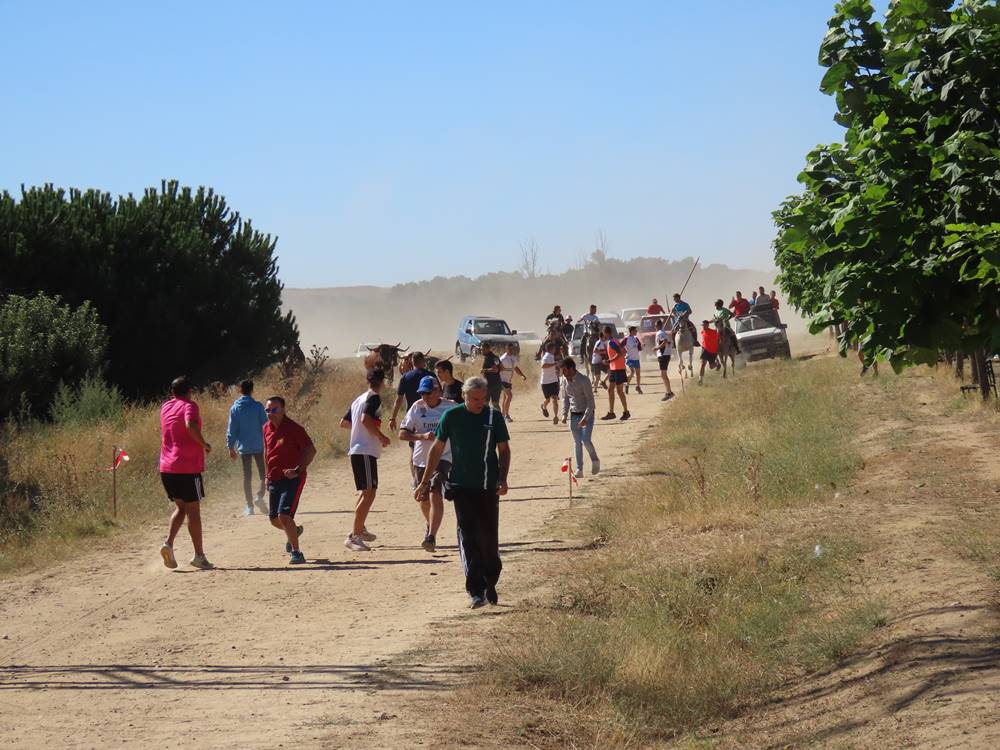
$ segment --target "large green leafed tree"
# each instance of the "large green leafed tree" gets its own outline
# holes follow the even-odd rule
[[[0,197],[0,292],[28,294],[40,291],[59,296],[74,308],[89,300],[110,333],[108,377],[132,396],[148,397],[160,393],[177,373],[186,373],[199,382],[233,379],[273,363],[298,347],[298,333],[293,317],[280,312],[281,285],[277,278],[274,239],[255,230],[211,190],[182,188],[175,182],[164,183],[161,190],[147,189],[141,199],[130,195],[116,199],[100,191],[60,190],[51,186],[23,189],[19,201],[5,192]]]
[[[774,247],[782,285],[790,301],[812,317],[814,331],[835,323],[843,324],[842,349],[858,342],[869,359],[880,356],[895,366],[936,361],[940,349],[982,354],[1000,350],[1000,11],[995,0],[894,0],[880,24],[869,0],[848,0],[838,3],[820,52],[820,63],[827,69],[820,88],[837,99],[836,119],[846,130],[843,142],[813,149],[799,178],[804,191],[787,199],[774,215],[779,230]]]

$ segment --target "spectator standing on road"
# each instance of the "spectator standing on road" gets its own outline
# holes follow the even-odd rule
[[[512,422],[514,418],[510,417],[510,407],[513,396],[513,377],[515,373],[521,376],[523,381],[527,379],[525,375],[519,368],[519,358],[513,343],[506,343],[506,352],[500,357],[501,399],[501,411],[506,422]]]
[[[463,399],[462,395],[463,381],[456,379],[453,374],[453,365],[451,361],[445,360],[439,360],[435,366],[435,374],[442,388],[442,397],[459,404]]]
[[[669,378],[668,370],[673,350],[673,336],[669,330],[664,326],[664,319],[656,320],[656,332],[654,341],[654,345],[657,357],[660,374],[666,390],[665,394],[661,400],[666,401],[674,397]]]
[[[641,382],[641,357],[642,345],[640,340],[637,335],[637,327],[633,325],[628,328],[629,335],[623,341],[626,353],[626,365],[628,369],[628,379],[625,386],[625,393],[628,394],[630,383],[634,374],[636,385],[636,393],[642,395]]]
[[[433,472],[450,442],[452,461],[444,496],[453,502],[457,521],[458,544],[466,580],[466,588],[473,609],[498,602],[497,585],[502,568],[499,552],[499,497],[507,493],[507,479],[511,458],[507,426],[497,410],[488,405],[486,383],[482,377],[471,377],[464,384],[464,403],[445,412],[438,426],[422,481],[418,485],[414,497],[422,502],[433,485]]]
[[[703,380],[706,364],[712,369],[718,369],[720,366],[717,360],[718,346],[718,334],[712,326],[711,321],[705,320],[702,323],[701,340],[702,345],[701,362],[698,385],[703,385]]]
[[[622,343],[613,337],[613,332],[610,326],[604,328],[606,336],[606,346],[609,374],[609,412],[601,420],[611,420],[616,418],[615,409],[615,401],[616,391],[621,401],[623,409],[621,421],[627,421],[630,417],[624,387],[627,381],[625,353]]]
[[[240,384],[241,395],[231,406],[227,428],[227,444],[231,460],[241,459],[242,465],[245,506],[244,515],[249,516],[254,515],[254,500],[252,470],[255,464],[259,480],[259,487],[256,494],[256,505],[262,514],[269,511],[263,500],[265,486],[264,449],[262,430],[267,421],[264,405],[252,397],[253,381],[243,380]]]
[[[647,311],[647,315],[660,315],[666,312],[664,308],[659,304],[657,299],[653,297],[652,303],[648,306]]]
[[[263,427],[263,437],[269,496],[269,516],[271,524],[286,534],[285,552],[290,554],[289,564],[304,564],[306,560],[299,547],[299,539],[304,527],[296,525],[294,518],[306,480],[306,469],[315,457],[317,449],[303,427],[287,416],[284,397],[270,396],[266,405],[267,424]]]
[[[205,466],[205,455],[211,452],[211,446],[202,436],[202,423],[198,406],[191,398],[192,387],[186,376],[179,376],[171,384],[172,398],[161,406],[161,446],[159,464],[161,480],[169,500],[176,504],[170,519],[168,535],[160,550],[165,566],[172,569],[178,567],[172,545],[186,518],[195,554],[190,563],[193,567],[207,570],[214,567],[206,558],[203,547],[200,501],[205,495],[202,473]]]
[[[492,344],[485,340],[482,344],[482,360],[481,373],[487,383],[488,397],[494,408],[499,408],[502,388],[502,380],[500,374],[501,366],[499,357],[493,350]]]
[[[399,432],[399,439],[414,443],[413,461],[416,484],[420,482],[426,470],[429,455],[440,419],[447,410],[456,406],[454,401],[442,399],[439,381],[432,377],[424,377],[419,386],[420,399],[414,403],[405,416]],[[428,552],[436,551],[436,539],[443,517],[443,490],[451,465],[451,449],[447,445],[431,475],[429,495],[419,502],[421,511],[426,523],[425,533],[421,546]]]
[[[384,383],[384,370],[374,369],[367,373],[368,389],[356,398],[340,423],[342,428],[350,429],[350,440],[349,455],[356,486],[359,495],[355,510],[352,530],[344,542],[346,548],[355,551],[371,551],[366,542],[376,540],[376,535],[368,531],[365,524],[367,516],[374,502],[378,486],[378,460],[384,447],[388,447],[391,441],[381,430],[381,414],[382,402],[380,394]]]
[[[541,409],[544,416],[549,418],[548,406],[551,401],[553,410],[552,418],[555,425],[558,421],[559,373],[554,353],[555,345],[551,342],[547,342],[544,347],[544,352],[540,361],[541,369],[540,381],[543,397]]]
[[[596,413],[596,407],[593,389],[589,379],[586,375],[577,371],[575,361],[568,357],[561,362],[562,377],[563,424],[569,419],[570,429],[574,440],[576,464],[575,475],[578,479],[583,477],[583,451],[585,447],[591,460],[592,474],[597,475],[600,470],[600,461],[595,447],[592,442],[592,435]]]

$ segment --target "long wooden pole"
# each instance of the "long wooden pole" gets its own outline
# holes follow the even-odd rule
[[[686,280],[679,293],[682,296],[690,280],[700,261],[700,255],[695,261],[693,266]]]
[[[112,460],[113,494],[113,517],[117,518],[117,470],[118,447],[113,445]]]

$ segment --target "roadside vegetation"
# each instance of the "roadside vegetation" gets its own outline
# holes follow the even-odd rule
[[[616,481],[615,491],[587,519],[585,533],[595,538],[596,551],[579,556],[559,573],[545,600],[512,623],[513,634],[496,648],[482,689],[500,705],[516,705],[515,732],[532,743],[559,744],[567,741],[633,747],[673,737],[761,702],[767,691],[789,677],[838,660],[883,619],[882,606],[851,587],[850,572],[865,541],[863,530],[840,527],[823,513],[862,464],[852,438],[862,417],[849,408],[852,379],[845,361],[831,357],[807,362],[774,363],[742,371],[736,380],[693,389],[666,410],[662,423],[643,441],[635,471]]]

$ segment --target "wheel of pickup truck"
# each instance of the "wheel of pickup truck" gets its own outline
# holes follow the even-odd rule
[[[459,361],[463,363],[466,361],[467,357],[462,350],[459,342],[456,342],[455,349],[455,354],[459,359]]]

